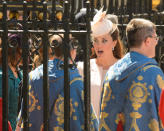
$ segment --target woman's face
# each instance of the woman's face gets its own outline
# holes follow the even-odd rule
[[[111,56],[113,56],[112,48],[114,48],[116,43],[116,41],[113,41],[112,37],[110,36],[112,35],[106,34],[104,35],[96,37],[93,37],[93,46],[96,53],[98,59],[108,60]]]

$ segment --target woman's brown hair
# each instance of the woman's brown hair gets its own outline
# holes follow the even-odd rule
[[[12,65],[12,66],[16,68],[17,65],[20,59],[22,52],[21,43],[22,41],[21,36],[16,35],[18,34],[9,34],[8,37],[8,43],[6,44],[9,44],[8,49],[8,63]],[[0,65],[2,65],[2,48],[0,48]],[[2,40],[0,40],[0,44],[2,47]],[[16,43],[11,43],[14,42]],[[15,45],[12,45],[13,44]]]
[[[123,57],[123,52],[124,54],[123,49],[123,44],[120,39],[119,35],[119,31],[117,27],[116,29],[111,35],[111,36],[114,42],[116,39],[117,42],[115,48],[114,46],[113,54],[115,58],[120,59]]]

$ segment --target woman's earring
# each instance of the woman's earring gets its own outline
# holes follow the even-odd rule
[[[114,47],[112,47],[112,51],[114,51]]]

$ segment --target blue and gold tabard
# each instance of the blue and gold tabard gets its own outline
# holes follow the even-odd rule
[[[53,109],[51,114],[51,110],[50,112],[49,125],[49,130],[52,131],[64,131],[64,70],[60,68],[61,62],[60,64],[61,61],[57,59],[53,59],[55,60],[50,60],[48,63],[49,89],[49,110]],[[29,98],[30,96],[29,105],[29,127],[30,131],[42,131],[43,127],[43,87],[42,89],[43,83],[43,66],[40,66],[30,73],[29,78],[30,76],[29,87]],[[84,91],[82,79],[80,75],[79,74],[77,69],[69,69],[70,77],[70,131],[84,131]],[[92,109],[91,108],[92,113],[91,120],[91,131],[97,131],[98,129],[98,122]],[[23,128],[23,124],[21,124],[21,128]]]
[[[158,108],[160,97],[161,91],[164,86],[164,75],[162,71],[158,66],[155,60],[142,55],[136,52],[131,52],[126,54],[124,58],[120,60],[109,69],[106,75],[103,86],[101,101],[100,124],[100,131],[116,131],[119,120],[121,119],[123,124],[124,131],[163,131],[163,126],[159,117],[158,112],[159,114]]]

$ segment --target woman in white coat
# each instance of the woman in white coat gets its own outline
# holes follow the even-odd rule
[[[93,106],[94,110],[96,113],[98,120],[99,118],[99,111],[100,105],[101,91],[104,78],[107,71],[110,66],[112,65],[123,56],[123,46],[120,40],[119,35],[119,31],[116,23],[115,23],[117,20],[115,15],[106,15],[106,12],[102,9],[97,12],[97,13],[94,17],[92,23],[91,21],[91,26],[92,34],[91,34],[93,42],[93,46],[96,56],[96,58],[92,59],[90,59],[90,64],[91,84],[91,103]],[[78,66],[77,66],[81,75],[83,76],[83,62],[78,62]]]

